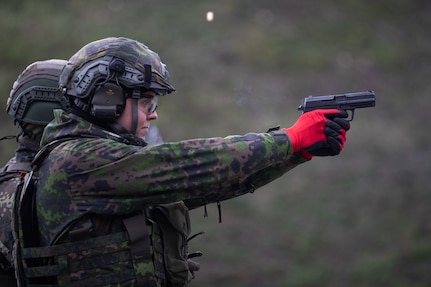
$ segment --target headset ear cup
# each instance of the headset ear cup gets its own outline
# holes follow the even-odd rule
[[[90,112],[94,117],[104,119],[114,119],[118,118],[121,114],[124,108],[125,104],[125,97],[123,89],[119,86],[113,83],[106,83],[95,90],[93,97],[90,103]]]

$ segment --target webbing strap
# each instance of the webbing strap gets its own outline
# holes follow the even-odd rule
[[[39,258],[50,257],[60,255],[64,255],[75,252],[83,251],[94,248],[99,247],[105,247],[110,244],[115,243],[124,242],[128,242],[127,234],[124,232],[120,232],[88,239],[82,241],[72,242],[49,246],[42,247],[38,247],[22,248],[22,257],[26,259],[35,258]]]
[[[15,162],[17,163],[12,163],[7,165],[3,168],[1,172],[11,173],[14,172],[25,171],[27,172],[31,170],[31,167],[29,162]]]
[[[151,228],[148,224],[145,216],[141,214],[123,219],[124,228],[125,227],[129,236],[131,250],[134,267],[136,271],[136,280],[140,286],[159,286],[155,274],[152,255],[151,234]]]
[[[28,264],[24,264],[24,270],[26,278],[49,277],[57,277],[59,286],[69,286],[73,285],[80,286],[102,286],[109,283],[117,283],[121,281],[133,280],[135,276],[132,263],[130,261],[130,249],[128,237],[125,232],[121,232],[84,240],[44,247],[21,248],[23,261],[28,262],[32,262],[37,258],[40,266],[28,266]],[[105,270],[104,275],[103,272],[96,277],[92,276],[86,276],[85,273],[91,273],[94,269]],[[55,258],[57,262],[50,264],[49,258]]]
[[[131,244],[131,249],[132,253],[145,253],[142,255],[148,258],[151,258],[150,245],[151,247],[150,236],[147,225],[145,215],[138,215],[136,216],[130,217],[123,220],[124,225],[128,233]]]

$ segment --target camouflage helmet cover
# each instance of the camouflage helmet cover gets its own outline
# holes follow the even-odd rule
[[[85,98],[89,96],[95,85],[106,79],[110,76],[111,68],[110,64],[115,59],[120,59],[125,64],[121,71],[116,75],[115,81],[129,88],[145,88],[153,90],[159,95],[166,95],[176,90],[168,81],[170,76],[164,63],[162,63],[158,54],[151,50],[145,45],[135,40],[122,37],[109,37],[92,42],[83,47],[71,57],[61,76],[59,81],[60,87],[64,88],[66,94],[80,98]]]
[[[9,115],[15,118],[18,123],[27,123],[41,125],[46,125],[54,118],[52,110],[57,109],[69,110],[70,106],[69,102],[60,91],[58,82],[61,72],[68,61],[56,59],[38,61],[30,64],[18,77],[14,83],[9,96],[6,110]]]

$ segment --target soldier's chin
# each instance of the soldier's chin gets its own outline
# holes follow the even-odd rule
[[[145,141],[146,140],[146,136],[141,136],[143,135],[139,136],[136,136],[139,138]]]
[[[143,140],[145,140],[146,137],[148,133],[148,128],[147,128],[140,130],[140,132],[136,134],[137,137]]]

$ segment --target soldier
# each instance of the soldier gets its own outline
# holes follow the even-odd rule
[[[60,85],[74,104],[70,113],[55,110],[55,120],[46,127],[42,142],[45,150],[36,161],[39,168],[39,179],[25,193],[34,195],[39,241],[26,243],[24,226],[21,252],[26,263],[22,267],[25,272],[24,284],[43,277],[54,285],[69,286],[186,286],[199,266],[189,259],[199,254],[189,253],[187,246],[190,230],[189,210],[205,204],[225,200],[251,192],[279,177],[291,169],[315,156],[332,156],[340,153],[346,140],[346,132],[350,127],[346,112],[337,110],[319,110],[303,114],[292,127],[272,130],[266,133],[250,133],[246,135],[195,139],[150,146],[144,141],[151,122],[159,117],[156,110],[158,97],[172,93],[176,89],[169,83],[168,72],[158,55],[143,44],[132,39],[111,37],[87,44],[71,57],[60,78]],[[29,262],[44,257],[42,261],[33,268]],[[26,221],[26,215],[22,214],[21,221]]]
[[[18,133],[16,137],[18,145],[15,155],[0,171],[0,284],[2,287],[11,286],[16,286],[16,283],[12,261],[12,249],[14,241],[11,228],[12,214],[15,191],[24,174],[30,171],[30,164],[39,149],[39,144],[44,127],[53,119],[53,109],[68,109],[70,105],[68,101],[59,90],[58,85],[58,79],[61,72],[67,61],[54,59],[54,60],[38,61],[28,66],[18,77],[14,83],[7,102],[7,113],[14,118],[14,122],[18,129]]]

